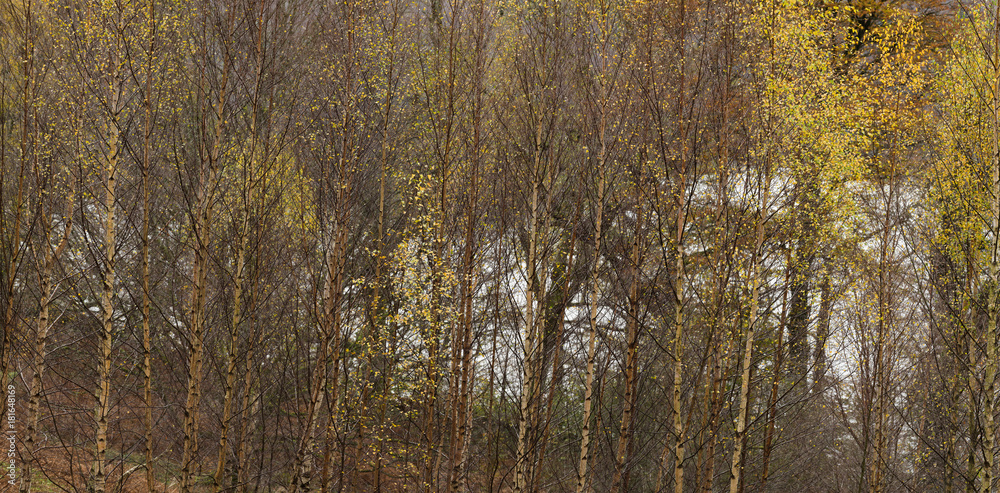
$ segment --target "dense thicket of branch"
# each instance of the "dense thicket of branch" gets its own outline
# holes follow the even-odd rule
[[[8,480],[29,491],[612,491],[995,491],[1000,288],[1000,10],[992,3],[758,1],[466,0],[17,1],[0,6],[0,369],[13,397],[15,458]]]

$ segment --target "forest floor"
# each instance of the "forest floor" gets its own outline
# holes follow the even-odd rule
[[[51,450],[42,453],[39,461],[40,467],[32,468],[32,491],[39,493],[63,493],[67,487],[82,490],[87,490],[87,479],[90,473],[90,464],[74,460],[60,450]],[[109,488],[126,493],[144,493],[148,491],[145,470],[140,461],[126,457],[122,462],[112,461],[121,466],[109,471],[108,484]],[[155,466],[156,480],[155,491],[170,493],[181,491],[175,464],[161,464]],[[204,489],[208,491],[211,478],[206,475],[198,481],[205,484]]]

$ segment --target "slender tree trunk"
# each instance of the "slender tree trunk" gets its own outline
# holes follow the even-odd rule
[[[3,208],[0,215],[0,225],[7,242],[3,247],[5,276],[3,289],[4,305],[2,341],[0,341],[0,381],[6,389],[14,354],[14,345],[16,341],[16,281],[23,253],[22,238],[23,215],[26,204],[25,195],[25,180],[28,169],[28,164],[35,152],[34,144],[31,140],[31,118],[33,101],[34,65],[34,21],[33,2],[25,2],[23,25],[24,30],[23,55],[24,78],[22,86],[21,131],[19,161],[18,165],[16,193],[11,205],[10,199],[2,196],[6,189],[3,185],[6,178],[6,165],[0,167],[3,177],[0,177],[0,200],[0,204]],[[7,224],[7,205],[13,206],[13,224]],[[0,148],[0,164],[4,164],[7,153],[5,148]],[[6,135],[0,135],[3,139],[0,145],[5,147],[7,142]],[[7,129],[7,125],[2,125],[1,133]]]
[[[542,125],[539,121],[536,132],[534,165],[532,169],[532,187],[527,260],[527,285],[525,293],[525,329],[524,337],[523,382],[521,392],[517,447],[517,457],[515,467],[515,492],[526,491],[532,474],[535,431],[533,427],[535,420],[532,412],[535,408],[537,377],[536,360],[540,360],[536,318],[535,309],[535,300],[542,291],[538,277],[537,254],[539,234],[540,194],[542,183],[540,172],[542,137]]]
[[[450,492],[457,493],[462,486],[462,469],[466,461],[468,425],[468,404],[471,394],[473,302],[475,285],[473,281],[475,256],[477,249],[476,224],[479,212],[479,176],[482,147],[483,96],[484,56],[485,2],[480,0],[476,7],[475,59],[472,118],[473,133],[472,146],[472,164],[470,190],[471,196],[467,205],[466,229],[463,264],[464,268],[461,285],[462,312],[453,342],[452,355],[452,404],[451,451]]]
[[[34,371],[30,382],[25,435],[25,449],[32,459],[37,459],[36,445],[44,376],[46,364],[47,345],[51,328],[50,310],[54,289],[52,277],[55,268],[68,243],[72,225],[75,190],[69,190],[62,236],[56,248],[52,249],[50,245],[50,231],[49,220],[44,204],[39,203],[39,211],[42,218],[42,233],[41,244],[44,250],[40,264],[39,281],[39,313],[36,320],[34,359]],[[19,491],[23,493],[31,492],[32,479],[31,460],[27,460],[23,466]]]
[[[730,472],[730,493],[738,493],[740,481],[744,466],[743,460],[744,444],[747,438],[747,415],[749,411],[749,388],[755,338],[759,317],[759,305],[762,249],[763,245],[765,216],[769,201],[769,195],[771,183],[771,172],[770,155],[766,159],[763,181],[760,187],[759,193],[761,198],[760,207],[756,214],[755,237],[754,249],[752,253],[751,267],[749,320],[747,326],[745,345],[743,353],[739,405],[734,441],[734,447]]]
[[[882,234],[878,265],[878,314],[875,369],[873,382],[875,402],[874,408],[875,420],[874,460],[872,466],[873,471],[871,489],[872,493],[882,493],[886,487],[885,483],[889,468],[888,431],[888,411],[892,406],[891,386],[892,368],[891,359],[894,352],[890,344],[893,338],[890,333],[895,323],[895,314],[891,303],[893,301],[891,272],[894,252],[892,230],[896,221],[890,214],[896,200],[896,158],[890,154],[889,183],[885,185],[880,184],[880,189],[888,188],[883,210]]]
[[[769,476],[770,459],[773,448],[773,441],[776,424],[779,386],[783,380],[782,371],[784,360],[784,329],[786,325],[786,315],[788,311],[788,290],[782,290],[782,297],[781,314],[777,330],[777,341],[775,347],[775,358],[771,390],[768,404],[767,419],[767,425],[763,449],[762,464],[761,490],[766,491],[766,487]],[[785,281],[784,286],[788,285],[790,269],[786,269]],[[786,250],[785,265],[790,261],[790,250]]]
[[[501,295],[502,287],[505,281],[504,276],[496,275],[494,280],[492,302],[493,307],[490,348],[490,376],[487,391],[489,409],[495,409],[497,401],[497,363],[499,350],[498,337],[503,319],[501,308]],[[503,424],[498,420],[493,420],[496,424],[490,427],[491,447],[489,489],[491,493],[497,489],[498,476],[500,465],[500,453],[501,449],[500,438]],[[504,242],[495,241],[493,261],[501,266],[504,258],[503,251]],[[507,232],[507,224],[501,215],[500,234]],[[501,389],[504,388],[504,380],[500,380]]]
[[[343,288],[342,284],[343,254],[344,250],[342,226],[338,218],[334,230],[335,240],[327,252],[326,259],[327,278],[325,292],[325,306],[321,324],[322,334],[318,358],[313,373],[308,411],[302,436],[296,457],[294,469],[295,473],[289,487],[289,493],[312,491],[311,481],[313,472],[313,453],[317,425],[320,417],[320,408],[325,397],[330,400],[332,408],[329,430],[336,428],[337,394],[340,361],[339,356],[341,343],[340,310]],[[333,369],[328,381],[327,375]]]
[[[238,359],[240,328],[244,321],[243,304],[247,249],[251,225],[251,212],[258,202],[257,181],[266,179],[268,157],[265,152],[260,155],[262,173],[259,177],[255,168],[259,145],[258,126],[260,102],[260,91],[265,62],[264,46],[264,2],[260,1],[256,22],[255,65],[252,93],[249,135],[250,143],[243,169],[244,177],[240,192],[243,218],[237,228],[238,242],[235,270],[229,348],[227,356],[223,411],[219,441],[219,447],[214,476],[214,492],[219,493],[224,489],[223,477],[227,463],[228,441],[231,424],[233,402],[235,398],[236,371]]]
[[[640,203],[637,214],[636,229],[633,239],[630,266],[631,275],[628,298],[629,305],[626,332],[626,347],[625,392],[623,399],[623,408],[615,459],[615,472],[613,480],[613,490],[628,491],[629,474],[627,470],[628,450],[632,440],[633,418],[635,402],[638,339],[640,331],[638,320],[639,316],[638,305],[638,289],[642,258],[640,241],[643,227],[644,212]],[[637,183],[641,183],[641,177],[636,177]],[[639,197],[641,193],[637,190],[636,196]]]
[[[795,193],[798,202],[794,220],[798,228],[795,233],[797,237],[792,255],[790,286],[791,293],[790,312],[788,318],[788,335],[789,355],[788,374],[794,385],[800,389],[806,389],[805,384],[808,374],[810,351],[808,337],[809,322],[811,317],[811,306],[809,302],[812,285],[811,280],[814,255],[813,238],[816,232],[814,217],[816,210],[816,186],[812,177],[800,177],[795,185]]]
[[[707,441],[706,458],[701,485],[701,492],[711,493],[714,487],[716,446],[718,441],[719,422],[722,404],[723,356],[722,341],[713,343],[712,354],[713,367],[712,378],[707,386],[706,406],[707,416],[706,425],[708,436]]]
[[[313,459],[315,434],[325,391],[329,361],[329,352],[331,348],[331,335],[326,330],[320,345],[318,360],[313,370],[312,382],[310,388],[309,401],[302,438],[299,445],[295,460],[294,475],[288,489],[289,493],[294,493],[298,491],[309,492],[312,486],[311,482],[313,471]],[[327,297],[332,297],[333,281],[328,281]],[[333,303],[327,300],[328,305]]]
[[[674,435],[676,442],[674,457],[674,481],[675,493],[683,493],[684,485],[685,446],[686,442],[684,422],[682,416],[682,388],[684,368],[684,333],[685,315],[683,307],[685,283],[685,266],[684,235],[687,218],[687,180],[689,171],[686,112],[685,112],[687,93],[684,62],[687,32],[686,28],[687,6],[685,0],[679,0],[679,29],[677,61],[679,65],[679,80],[676,105],[677,123],[679,131],[680,161],[676,176],[675,193],[676,208],[674,244],[675,279],[673,288],[674,294],[674,359],[672,409],[674,421]],[[665,150],[661,153],[664,159],[669,155]]]
[[[985,419],[982,424],[984,461],[981,471],[980,493],[994,492],[993,475],[996,462],[995,437],[995,397],[998,360],[997,350],[998,318],[1000,318],[1000,236],[1000,168],[1000,91],[1000,63],[997,58],[1000,52],[1000,5],[994,7],[993,45],[992,62],[994,71],[992,85],[991,143],[992,147],[990,201],[990,228],[993,234],[990,246],[989,282],[987,304],[988,317],[986,331],[986,368],[984,380],[983,404]]]
[[[594,257],[591,275],[591,290],[589,296],[589,328],[587,348],[587,359],[585,379],[583,406],[583,422],[579,464],[577,478],[576,493],[582,493],[588,491],[587,482],[588,465],[591,458],[591,429],[590,424],[591,420],[594,380],[594,362],[596,355],[596,347],[598,316],[598,308],[600,301],[600,285],[599,281],[602,238],[603,216],[606,188],[606,171],[604,165],[604,160],[606,148],[604,131],[605,126],[602,112],[602,124],[600,130],[601,145],[598,161],[598,183],[597,206],[595,216]]]
[[[674,356],[672,405],[673,423],[673,430],[676,442],[674,456],[675,461],[674,474],[675,493],[683,493],[684,483],[683,479],[685,456],[685,446],[686,440],[682,412],[683,352],[684,321],[683,302],[684,276],[684,265],[682,244],[684,223],[682,208],[678,207],[675,259],[676,264],[675,268],[676,276],[674,284],[675,309],[674,320]],[[683,185],[681,185],[681,199],[683,202]]]
[[[826,364],[826,355],[825,346],[829,335],[831,311],[833,303],[833,291],[831,286],[830,259],[826,258],[824,262],[824,269],[819,288],[821,297],[816,333],[816,345],[813,351],[814,355],[814,391],[822,392],[825,386]]]
[[[979,475],[979,471],[977,465],[976,455],[981,446],[981,432],[979,422],[979,417],[976,412],[976,406],[971,404],[968,408],[968,414],[967,418],[969,425],[969,443],[967,448],[966,467],[966,493],[973,493],[977,492],[976,483],[976,479]],[[967,340],[967,350],[970,357],[970,368],[976,368],[974,355],[976,350],[976,345],[973,338],[969,337]],[[975,378],[968,378],[969,396],[974,400],[980,393],[980,389]]]
[[[228,448],[228,441],[236,381],[237,353],[239,349],[239,330],[243,320],[243,287],[245,276],[245,259],[246,255],[249,220],[245,219],[239,233],[240,241],[237,253],[233,294],[233,310],[231,320],[230,338],[227,358],[225,387],[217,463],[214,475],[214,491],[218,493],[224,488],[223,476],[225,471]]]
[[[545,461],[549,438],[551,434],[554,402],[561,382],[561,357],[565,327],[566,310],[570,296],[570,278],[574,268],[577,236],[576,232],[581,213],[582,199],[581,193],[576,204],[574,218],[570,224],[571,235],[568,245],[556,260],[552,276],[554,280],[562,279],[562,285],[559,292],[549,294],[546,311],[545,328],[546,334],[554,332],[553,342],[548,345],[547,352],[553,353],[552,362],[541,364],[542,371],[549,371],[549,382],[545,397],[544,423],[541,427],[536,463],[542,465]],[[534,490],[538,490],[543,468],[536,466],[531,484]],[[557,283],[553,282],[553,289]]]
[[[188,383],[187,396],[184,411],[185,415],[181,491],[187,493],[193,485],[193,475],[197,474],[198,464],[200,417],[201,385],[204,345],[207,280],[208,265],[210,261],[208,249],[212,216],[208,178],[203,176],[198,202],[198,210],[194,227],[196,239],[194,258],[194,274],[192,298],[191,323]]]
[[[330,401],[332,409],[328,431],[335,433],[339,427],[339,411],[338,394],[341,345],[342,347],[341,308],[343,293],[343,275],[346,259],[347,224],[352,175],[350,169],[354,162],[346,153],[353,152],[353,131],[350,117],[346,112],[341,124],[344,131],[337,171],[335,218],[331,234],[332,240],[325,257],[326,280],[324,313],[321,319],[321,339],[320,353],[314,371],[306,423],[295,460],[294,473],[288,493],[311,491],[311,479],[313,472],[313,452],[316,429],[324,397]],[[327,372],[331,375],[327,381]],[[340,470],[341,477],[345,471]]]
[[[248,437],[249,429],[253,420],[254,410],[259,402],[259,392],[255,391],[254,352],[261,343],[261,333],[257,331],[257,336],[251,338],[246,351],[246,363],[243,384],[243,395],[240,410],[242,417],[238,435],[234,476],[236,481],[236,492],[245,493],[246,489],[245,475],[248,468],[247,459],[247,449],[250,440]],[[251,316],[251,322],[253,322],[253,313],[258,303],[259,289],[259,278],[255,278],[255,282],[251,284],[251,304],[249,312]]]
[[[722,117],[720,122],[721,132],[719,147],[719,164],[717,170],[719,188],[716,197],[714,220],[715,226],[712,261],[715,271],[710,298],[710,309],[714,311],[710,316],[709,336],[707,341],[711,346],[713,369],[712,377],[706,386],[705,409],[708,439],[705,453],[707,457],[701,490],[708,493],[712,491],[715,475],[715,452],[722,401],[721,393],[723,357],[723,339],[720,335],[720,323],[723,316],[724,304],[723,300],[726,284],[722,255],[726,247],[726,237],[729,226],[729,169],[730,165],[729,150],[729,128],[730,122],[729,103],[731,80],[731,73],[727,68],[721,92]],[[729,36],[725,35],[727,44],[730,40]]]
[[[149,235],[150,223],[150,180],[152,123],[153,115],[151,98],[152,94],[153,58],[155,49],[156,31],[155,0],[150,0],[147,11],[149,44],[146,63],[147,75],[143,94],[145,114],[143,142],[143,155],[141,183],[142,192],[141,271],[142,294],[143,370],[144,406],[145,476],[148,493],[155,492],[155,472],[153,462],[153,433],[154,429],[153,416],[152,381],[152,345],[150,311],[151,306],[150,287],[150,239]]]
[[[199,473],[201,464],[199,460],[200,409],[202,394],[202,373],[206,317],[207,276],[211,260],[209,249],[211,238],[216,186],[218,177],[227,112],[226,108],[228,81],[230,68],[229,59],[225,58],[217,88],[218,92],[214,104],[207,101],[208,75],[204,66],[198,76],[199,84],[197,90],[201,106],[200,148],[199,153],[200,165],[196,195],[194,199],[194,223],[192,227],[194,239],[192,292],[191,297],[187,394],[184,410],[183,449],[180,487],[182,493],[189,493],[193,485],[193,476]],[[229,11],[229,29],[235,24],[235,9]]]
[[[445,157],[440,161],[439,178],[438,224],[435,230],[432,293],[432,321],[430,331],[425,339],[428,350],[428,356],[425,362],[424,417],[424,435],[426,451],[423,474],[423,485],[426,493],[437,491],[440,471],[439,462],[445,436],[436,437],[439,390],[441,379],[441,348],[442,342],[444,284],[443,271],[445,248],[444,222],[447,208],[448,158],[449,153],[445,151]]]
[[[374,305],[374,318],[379,325],[388,321],[383,312],[385,309],[382,291],[385,280],[386,234],[385,230],[386,212],[386,187],[389,170],[389,151],[390,147],[389,130],[393,114],[393,89],[396,78],[396,57],[391,55],[387,71],[388,76],[386,84],[387,90],[382,115],[382,134],[379,181],[379,195],[377,225],[377,234],[378,248],[375,268]],[[383,460],[385,454],[386,440],[380,439],[375,459],[374,478],[376,493],[381,492]],[[395,38],[398,26],[398,12],[394,3],[392,13],[390,39],[390,44],[395,50],[397,46]],[[384,395],[379,402],[378,427],[381,433],[385,426],[385,411],[388,399]],[[375,370],[380,373],[379,379],[382,383],[387,381],[384,364]],[[374,351],[384,351],[380,344],[375,344]],[[385,330],[381,326],[372,327],[372,331]],[[384,360],[380,355],[379,360]]]
[[[118,119],[121,108],[121,88],[115,85],[120,83],[117,70],[112,75],[109,89],[111,95],[108,105],[110,117],[106,135],[104,139],[107,144],[103,165],[103,177],[105,218],[104,225],[104,256],[102,269],[101,323],[99,378],[95,413],[96,429],[96,453],[91,474],[95,493],[104,493],[106,488],[107,474],[106,452],[107,446],[108,416],[110,412],[111,372],[114,331],[114,309],[113,300],[115,291],[116,229],[115,209],[117,200],[116,191],[117,169],[119,164],[120,138]]]

